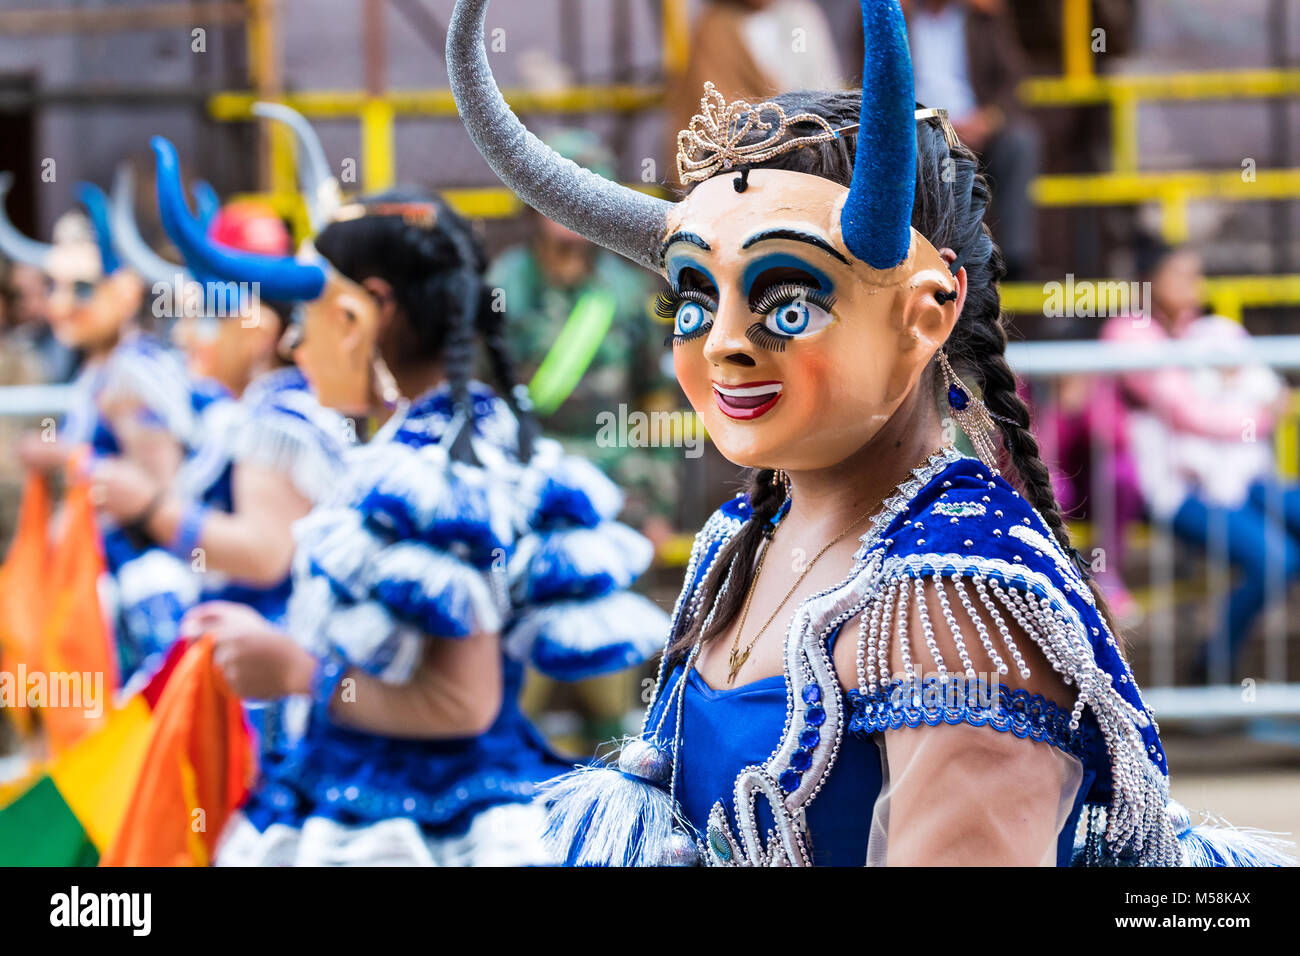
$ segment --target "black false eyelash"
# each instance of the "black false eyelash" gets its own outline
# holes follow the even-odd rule
[[[785,283],[768,288],[758,301],[751,306],[751,311],[759,315],[765,315],[780,307],[798,301],[806,301],[828,312],[832,310],[836,301],[835,296],[807,286],[794,283]]]
[[[686,289],[679,293],[669,290],[660,291],[656,296],[654,307],[655,314],[662,319],[671,321],[675,319],[680,307],[687,301],[694,302],[710,313],[716,312],[717,303],[705,293],[696,289]]]
[[[754,323],[746,329],[745,335],[756,346],[773,352],[784,352],[791,337],[782,335],[769,329],[764,322],[760,321]]]
[[[664,341],[665,346],[669,346],[680,345],[706,335],[710,332],[713,326],[712,319],[704,323],[698,328],[690,332],[679,334],[674,332],[669,334]]]
[[[671,290],[663,290],[656,294],[653,309],[655,316],[666,321],[673,321],[680,306],[684,300]]]
[[[666,321],[675,322],[677,314],[683,304],[687,302],[694,302],[710,313],[716,312],[717,304],[706,293],[695,289],[688,289],[678,293],[668,290],[659,292],[656,297],[654,308],[655,315]],[[710,319],[691,332],[679,334],[674,331],[667,336],[664,341],[665,347],[679,345],[708,334],[714,324]]]

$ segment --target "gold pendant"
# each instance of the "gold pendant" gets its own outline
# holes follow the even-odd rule
[[[742,652],[739,647],[732,647],[729,658],[729,669],[728,684],[733,684],[738,672],[748,659],[751,649],[747,648]]]

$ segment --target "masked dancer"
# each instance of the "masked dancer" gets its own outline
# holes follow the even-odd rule
[[[996,287],[1004,262],[983,221],[989,189],[941,112],[915,105],[905,26],[897,0],[863,0],[865,57],[862,95],[790,93],[766,104],[728,103],[706,84],[700,112],[679,136],[679,172],[690,193],[676,204],[622,188],[555,156],[521,126],[495,87],[482,40],[487,0],[459,0],[450,25],[447,58],[456,103],[472,139],[503,181],[543,214],[666,277],[672,289],[660,306],[675,323],[671,341],[677,378],[721,453],[750,472],[749,492],[725,504],[698,534],[643,733],[623,747],[616,767],[575,772],[548,789],[549,837],[558,855],[575,864],[1172,864],[1282,859],[1278,845],[1253,833],[1192,827],[1185,812],[1170,802],[1165,758],[1154,721],[1068,537],[1004,352],[1006,337]],[[979,456],[960,455],[949,440],[959,426]]]
[[[298,695],[312,704],[300,723],[290,720],[293,744],[263,765],[256,792],[224,835],[217,862],[228,864],[524,864],[548,862],[534,799],[539,784],[572,764],[553,755],[517,707],[525,662],[553,676],[576,679],[639,663],[656,647],[667,618],[649,601],[624,590],[651,559],[649,542],[615,520],[622,496],[592,465],[562,455],[555,443],[537,437],[513,376],[501,331],[504,320],[482,280],[483,257],[467,224],[435,197],[403,190],[342,206],[314,242],[317,259],[242,256],[222,264],[226,276],[261,282],[264,296],[303,303],[296,359],[321,402],[357,419],[388,418],[368,442],[352,450],[336,493],[297,524],[292,597],[282,630],[245,607],[221,602],[198,607],[186,624],[217,639],[217,660],[241,696],[269,699]],[[169,144],[158,142],[160,206],[179,228],[188,262],[231,254],[206,241],[185,208]],[[470,378],[478,343],[498,379],[496,391]]]

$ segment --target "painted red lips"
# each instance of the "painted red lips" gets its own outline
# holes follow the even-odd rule
[[[721,411],[733,420],[747,421],[757,419],[775,406],[783,391],[783,383],[775,381],[768,381],[729,385],[716,382],[712,383],[716,401]]]

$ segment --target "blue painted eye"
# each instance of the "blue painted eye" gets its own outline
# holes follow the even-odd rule
[[[686,301],[680,306],[676,314],[675,323],[675,334],[680,335],[689,335],[700,330],[713,317],[701,304],[691,301]]]
[[[828,310],[804,298],[800,297],[776,306],[765,314],[765,324],[769,330],[779,335],[791,337],[810,334],[818,331],[830,324],[832,317]]]

